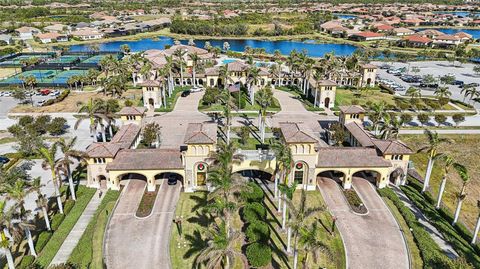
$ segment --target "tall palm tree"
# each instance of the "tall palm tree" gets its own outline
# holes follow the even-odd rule
[[[441,138],[437,132],[426,129],[424,132],[425,136],[427,137],[428,143],[427,145],[419,149],[418,152],[426,152],[428,155],[428,161],[426,173],[422,190],[422,193],[425,192],[429,185],[431,174],[435,160],[441,156],[441,153],[438,153],[438,150],[441,145],[447,143],[451,143],[451,140],[445,138]]]
[[[469,103],[471,103],[472,99],[479,96],[480,94],[480,93],[474,86],[470,85],[465,85],[465,87],[461,90],[461,94],[463,94],[464,95],[463,102],[465,102],[465,99],[468,98],[469,98]]]
[[[139,72],[143,80],[150,80],[151,76],[151,72],[153,67],[151,63],[148,61],[144,61],[141,67],[140,68]]]
[[[374,103],[371,108],[371,111],[368,113],[368,117],[370,121],[372,121],[374,129],[375,135],[379,134],[378,133],[378,129],[379,125],[382,121],[386,114],[386,105],[383,101],[378,103]]]
[[[224,227],[225,223],[222,221],[219,226],[213,222],[211,228],[205,231],[206,235],[205,241],[207,242],[206,247],[201,251],[198,254],[194,260],[193,265],[194,268],[200,268],[203,263],[206,263],[204,268],[209,269],[223,268],[229,269],[234,262],[235,258],[239,257],[243,262],[245,266],[246,263],[244,254],[236,250],[236,244],[244,238],[240,232],[227,232]]]
[[[294,264],[292,268],[297,269],[298,251],[298,243],[300,230],[306,228],[309,221],[313,216],[321,212],[325,211],[324,207],[307,208],[307,197],[305,189],[302,189],[300,203],[295,204],[290,200],[286,199],[285,201],[287,205],[290,212],[289,216],[290,215],[288,223],[288,238],[293,233]],[[287,238],[287,244],[291,241]]]
[[[102,58],[99,62],[100,67],[103,72],[105,72],[105,76],[108,78],[110,74],[114,67],[115,63],[117,60],[112,54],[108,54],[108,55]]]
[[[272,88],[264,87],[258,93],[257,98],[257,102],[260,106],[259,111],[259,127],[261,139],[262,144],[263,143],[265,142],[265,138],[266,120],[267,109],[271,104],[273,101],[273,93],[271,89]]]
[[[467,196],[466,189],[467,185],[470,181],[470,179],[467,168],[464,166],[459,164],[455,164],[454,167],[463,182],[462,187],[459,193],[457,193],[457,204],[455,212],[453,222],[452,220],[452,225],[455,225],[458,220],[463,202]]]
[[[312,255],[314,263],[317,264],[318,258],[318,254],[322,252],[324,253],[328,253],[328,247],[319,237],[319,229],[318,224],[315,220],[309,227],[304,227],[299,230],[299,238],[298,242],[300,246],[304,253],[304,256],[302,261],[303,269],[309,268],[309,261],[310,255]]]
[[[192,62],[192,76],[193,80],[192,82],[192,86],[196,86],[196,69],[199,63],[200,58],[196,52],[188,54],[189,57]]]
[[[279,189],[283,196],[280,200],[283,201],[282,218],[282,229],[286,229],[288,215],[287,212],[288,207],[287,206],[287,202],[285,201],[291,201],[293,198],[294,193],[297,187],[297,183],[293,181],[293,184],[289,185],[288,182],[279,185]],[[287,248],[288,252],[291,249]],[[288,173],[286,179],[287,180],[288,178]],[[288,231],[289,234],[292,231]]]
[[[175,50],[173,54],[176,58],[176,63],[179,67],[180,71],[180,85],[184,87],[184,83],[183,78],[184,80],[183,74],[183,70],[185,63],[184,57],[186,54],[188,52],[179,48]]]
[[[14,259],[13,258],[11,250],[12,244],[11,240],[7,237],[6,232],[11,225],[14,207],[10,207],[5,213],[5,206],[6,202],[2,200],[0,200],[0,212],[3,214],[0,214],[0,250],[1,248],[4,252],[5,257],[6,256],[8,267],[10,269],[15,269]]]
[[[65,169],[67,176],[69,184],[70,191],[73,200],[76,200],[75,188],[73,180],[71,168],[71,164],[73,163],[73,159],[79,161],[86,158],[86,153],[82,151],[75,149],[75,145],[77,140],[77,136],[68,141],[63,138],[61,138],[55,143],[60,149],[64,156],[58,161],[61,166]]]
[[[44,219],[47,230],[51,231],[51,227],[48,212],[48,200],[46,197],[46,195],[41,192],[41,188],[44,186],[41,182],[41,180],[39,176],[38,178],[34,179],[34,181],[32,185],[32,189],[37,193],[37,198],[36,200],[37,208],[41,209]]]
[[[380,130],[380,138],[383,139],[397,139],[399,134],[400,126],[401,128],[402,124],[401,120],[394,114],[385,113],[383,120],[383,123]]]
[[[292,159],[292,155],[290,147],[284,143],[279,141],[274,141],[276,142],[272,145],[272,149],[275,153],[276,159],[275,181],[274,192],[275,198],[278,198],[278,185],[280,180],[284,181],[287,171],[291,165]],[[279,208],[280,211],[280,205]]]
[[[117,95],[120,96],[127,90],[126,81],[124,76],[122,75],[114,75],[106,79],[106,82],[104,86],[104,91],[111,94],[114,99]]]
[[[444,172],[441,183],[439,187],[439,189],[437,198],[436,209],[440,209],[442,199],[446,184],[448,175],[451,167],[456,164],[452,156],[446,154],[437,155],[435,159],[441,159],[443,162],[444,167]]]
[[[99,113],[104,108],[105,104],[103,100],[90,98],[90,100],[85,104],[80,102],[78,105],[80,106],[78,113],[80,113],[77,118],[74,128],[76,130],[79,126],[82,121],[88,119],[90,123],[89,128],[90,126],[90,132],[91,136],[96,142],[96,131],[99,124],[101,123],[102,119]]]
[[[414,98],[421,98],[422,95],[420,89],[414,87],[410,87],[408,90],[407,88],[406,95],[409,96],[413,99]]]
[[[165,56],[166,62],[165,67],[168,71],[168,78],[169,84],[168,82],[169,95],[171,95],[174,89],[174,80],[173,76],[174,60],[172,55],[170,56]]]
[[[231,110],[234,105],[229,91],[223,91],[220,96],[221,103],[223,104],[222,109],[223,107],[223,115],[225,119],[226,135],[226,143],[230,145],[230,131],[231,127],[232,115]]]
[[[254,66],[253,66],[247,70],[247,80],[248,90],[250,97],[250,103],[253,104],[254,104],[255,98],[255,86],[258,82],[259,80],[259,76],[260,70],[258,67]]]
[[[32,256],[37,257],[37,254],[35,250],[33,239],[31,232],[32,229],[35,229],[35,225],[33,222],[31,217],[32,215],[30,210],[26,210],[24,206],[17,203],[17,209],[14,215],[17,222],[15,222],[15,228],[20,232],[18,233],[22,235],[27,237],[27,242],[29,247],[30,253]]]
[[[225,91],[226,87],[226,86],[230,78],[230,73],[227,65],[224,65],[219,68],[219,78],[222,80],[223,84],[223,88]],[[239,91],[239,95],[241,94]]]
[[[472,245],[476,244],[477,239],[479,231],[480,231],[480,200],[477,200],[477,209],[479,212],[474,230],[473,236],[471,242]]]
[[[450,98],[450,97],[452,94],[448,87],[438,87],[434,92],[435,96],[437,96],[439,98]]]
[[[47,169],[50,169],[52,181],[54,186],[54,195],[56,198],[60,213],[64,214],[63,210],[63,206],[59,186],[61,182],[57,173],[58,163],[55,158],[57,151],[57,145],[53,143],[49,148],[42,146],[38,149],[38,152],[41,156],[43,160],[42,166]]]
[[[281,85],[281,68],[279,63],[274,63],[276,64],[271,64],[269,67],[269,72],[276,78],[275,85],[277,87]]]
[[[103,109],[100,111],[102,116],[102,120],[105,121],[107,127],[109,132],[110,137],[113,137],[113,130],[112,126],[115,125],[115,122],[118,117],[117,113],[120,109],[119,102],[115,99],[108,99],[104,104]]]

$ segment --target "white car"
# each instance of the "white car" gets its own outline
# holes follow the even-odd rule
[[[192,87],[190,91],[193,92],[200,92],[204,90],[204,88],[199,86],[196,86]]]
[[[37,106],[43,106],[46,101],[47,100],[41,100],[37,102]]]
[[[7,97],[11,97],[12,96],[12,92],[5,92],[4,91],[3,96]]]

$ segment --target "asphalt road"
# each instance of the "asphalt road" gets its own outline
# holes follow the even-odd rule
[[[179,184],[170,187],[166,182],[162,183],[156,199],[152,214],[148,217],[141,219],[134,216],[145,188],[146,182],[141,180],[129,179],[128,184],[123,191],[121,197],[110,222],[106,232],[106,249],[105,255],[107,268],[112,269],[116,269],[133,268],[137,269],[164,268],[166,269],[171,268],[169,252],[169,240],[171,227],[176,205],[178,201],[181,187]]]

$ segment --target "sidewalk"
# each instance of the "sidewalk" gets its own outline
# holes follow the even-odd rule
[[[84,232],[91,219],[95,213],[105,195],[103,194],[100,199],[99,196],[100,190],[97,190],[89,203],[73,228],[70,232],[58,251],[52,261],[50,265],[54,265],[59,264],[66,263],[77,244]]]
[[[434,226],[430,224],[425,216],[409,199],[398,187],[395,186],[391,188],[399,197],[401,201],[402,200],[406,207],[407,207],[413,212],[420,224],[422,224],[425,228],[425,229],[446,255],[451,258],[458,258],[459,256],[457,252],[444,240],[443,236]]]

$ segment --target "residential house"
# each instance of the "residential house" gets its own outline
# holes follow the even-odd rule
[[[20,39],[23,40],[33,39],[34,35],[37,34],[41,33],[41,32],[38,28],[25,26],[17,29],[15,31],[19,36]]]
[[[68,36],[64,34],[54,33],[55,32],[51,32],[49,33],[42,33],[35,35],[35,38],[39,40],[43,44],[55,42],[64,42],[68,41]]]
[[[402,27],[398,27],[400,28],[395,28],[391,31],[397,36],[404,36],[411,35],[415,34],[415,31],[411,29]]]
[[[0,43],[4,43],[3,42],[7,45],[9,45],[13,44],[13,40],[11,35],[7,34],[0,34]]]
[[[400,45],[411,47],[427,47],[431,45],[432,41],[433,40],[429,38],[424,36],[416,35],[405,36],[402,40],[399,41]]]
[[[62,24],[52,24],[54,25],[50,25],[43,28],[43,30],[47,32],[60,33],[69,33],[69,32],[71,28],[70,26]]]
[[[365,32],[361,32],[353,34],[350,37],[350,39],[357,41],[368,41],[385,39],[385,35],[381,33],[377,33],[369,31],[363,31]]]
[[[83,29],[75,31],[74,31],[70,34],[75,38],[77,38],[81,40],[90,40],[99,39],[103,38],[104,34],[93,28],[85,28]]]
[[[446,47],[457,46],[461,44],[462,42],[461,38],[453,35],[449,35],[443,34],[445,35],[440,35],[433,38],[433,45],[437,47]]]

